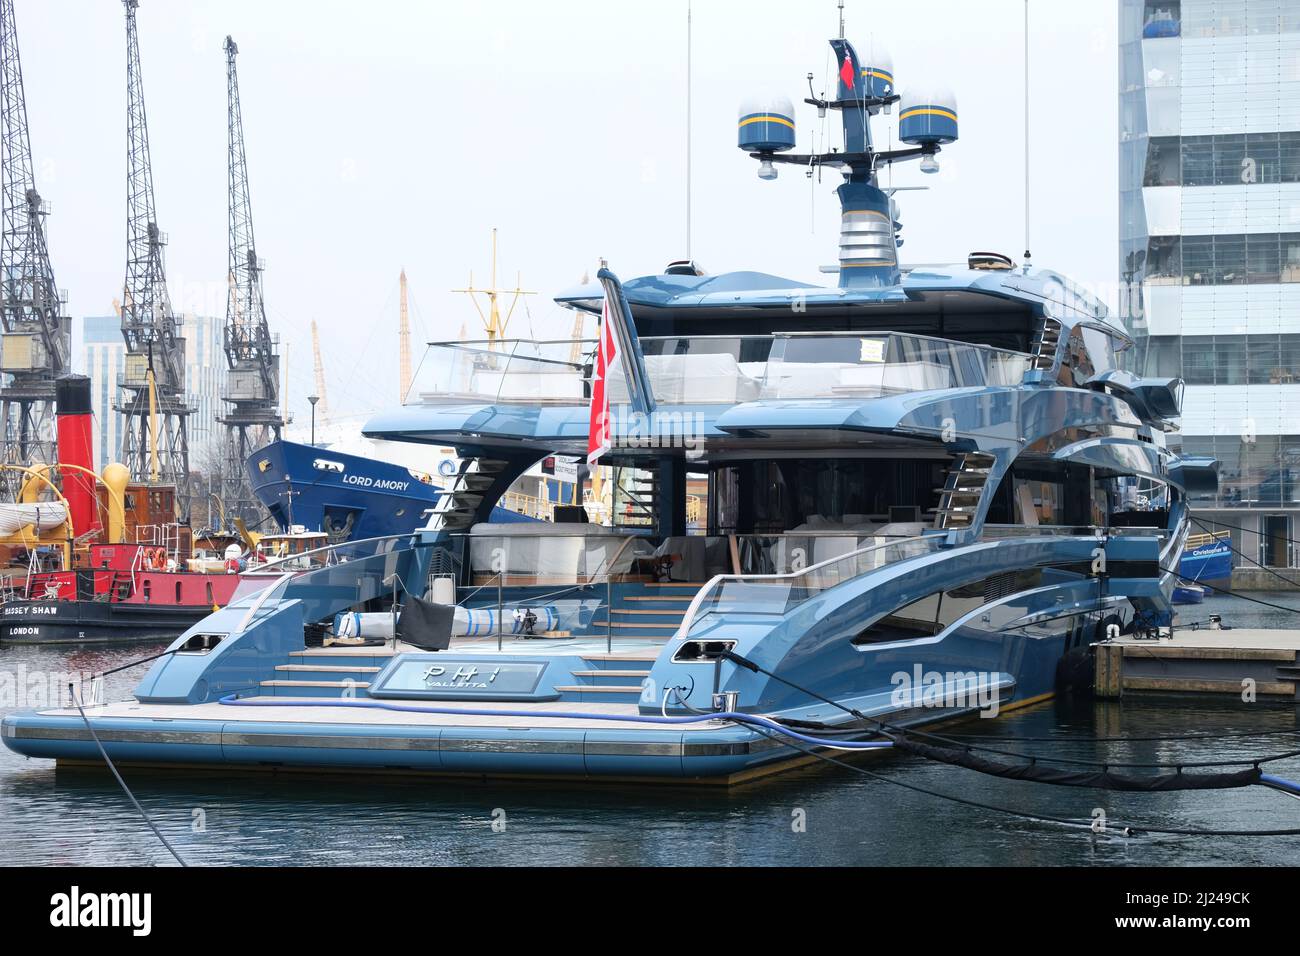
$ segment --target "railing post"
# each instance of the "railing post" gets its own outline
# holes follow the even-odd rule
[[[498,635],[497,648],[498,652],[501,652],[503,648],[503,632],[504,628],[503,611],[503,591],[504,571],[499,571],[497,581],[497,631]]]
[[[608,572],[606,575],[606,591],[607,621],[606,625],[607,635],[607,653],[612,653],[612,634],[613,618],[612,595],[612,582]]]

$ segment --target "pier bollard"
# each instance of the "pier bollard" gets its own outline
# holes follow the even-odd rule
[[[1118,644],[1099,644],[1094,647],[1094,692],[1097,697],[1105,699],[1120,699],[1122,695],[1123,646]]]

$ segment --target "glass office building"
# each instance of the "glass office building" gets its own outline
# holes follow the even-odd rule
[[[1220,490],[1197,501],[1198,518],[1247,529],[1233,530],[1234,546],[1271,568],[1300,566],[1300,549],[1289,542],[1300,537],[1300,0],[1120,0],[1120,311],[1139,343],[1137,369],[1147,376],[1181,376],[1187,384],[1181,435],[1171,437],[1188,454],[1208,454],[1220,460]]]

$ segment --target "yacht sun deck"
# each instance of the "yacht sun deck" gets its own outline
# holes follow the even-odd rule
[[[655,400],[664,405],[709,405],[771,400],[880,397],[916,391],[1018,384],[1032,363],[1030,354],[952,340],[891,332],[777,333],[772,335],[647,337],[639,339]],[[431,343],[416,375],[412,393],[418,403],[432,405],[472,403],[585,406],[590,400],[591,357],[596,340],[499,340],[490,342]],[[611,401],[625,404],[628,396],[625,382],[616,379]]]

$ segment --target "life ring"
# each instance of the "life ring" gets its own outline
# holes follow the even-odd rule
[[[152,557],[152,566],[154,570],[165,570],[167,562],[167,554],[165,548],[159,547],[154,549]]]

